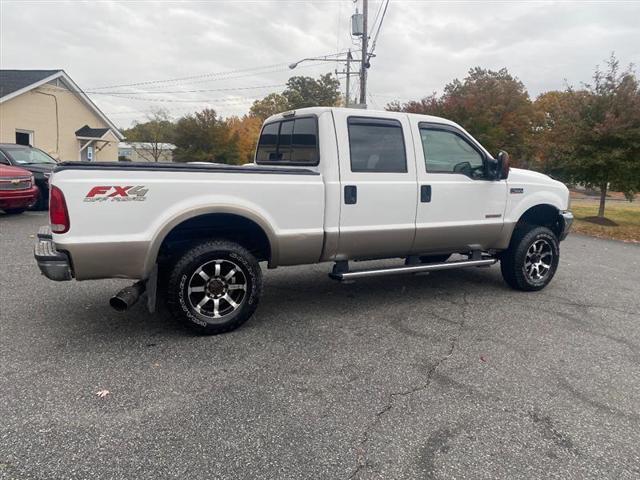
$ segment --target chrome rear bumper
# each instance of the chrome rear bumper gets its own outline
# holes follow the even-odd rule
[[[34,257],[42,274],[48,278],[55,281],[64,281],[71,280],[73,277],[70,262],[68,255],[64,252],[57,251],[51,238],[51,234],[47,227],[42,227],[38,233],[38,240],[34,247]]]

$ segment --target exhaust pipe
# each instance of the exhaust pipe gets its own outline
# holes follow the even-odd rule
[[[144,281],[140,280],[132,285],[121,290],[109,300],[110,306],[117,311],[121,312],[125,311],[136,303],[141,295],[145,292],[146,287]]]

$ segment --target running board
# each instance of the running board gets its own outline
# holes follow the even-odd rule
[[[409,273],[415,273],[463,268],[468,267],[480,267],[491,266],[497,262],[497,258],[485,258],[474,260],[466,260],[450,262],[401,266],[367,270],[353,271],[342,271],[338,268],[334,268],[333,272],[329,273],[330,278],[341,281],[354,280],[360,278],[382,276]]]

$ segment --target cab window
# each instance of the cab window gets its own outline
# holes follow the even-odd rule
[[[406,154],[402,128],[401,124],[397,120],[362,117],[348,117],[348,130],[351,168],[351,172],[370,172],[403,173],[407,172]]]
[[[432,173],[455,173],[464,174],[473,178],[479,178],[483,176],[484,170],[483,156],[465,139],[460,135],[454,132],[442,129],[421,127],[420,132],[423,149],[426,171]]]

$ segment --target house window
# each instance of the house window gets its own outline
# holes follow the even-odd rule
[[[23,130],[16,130],[15,137],[15,143],[21,145],[29,146],[33,146],[33,131]]]

